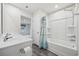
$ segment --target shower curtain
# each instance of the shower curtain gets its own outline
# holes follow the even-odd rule
[[[48,45],[47,43],[46,32],[46,17],[42,17],[41,22],[40,26],[41,25],[40,35],[39,46],[41,48],[47,49]]]

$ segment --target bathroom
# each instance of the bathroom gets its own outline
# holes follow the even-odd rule
[[[78,41],[79,35],[78,37],[79,33],[79,19],[78,21],[79,17],[79,4],[77,3],[0,3],[0,56],[78,56],[79,54],[79,39]]]

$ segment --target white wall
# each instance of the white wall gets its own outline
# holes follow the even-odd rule
[[[32,24],[33,22],[32,26],[33,24],[32,29],[32,33],[33,31],[32,36],[35,44],[39,45],[39,41],[40,33],[40,21],[43,16],[46,16],[46,13],[41,10],[36,11],[33,15]]]
[[[21,9],[15,7],[15,6],[8,4],[4,4],[4,9],[3,14],[4,12],[3,16],[4,14],[3,18],[4,16],[3,25],[3,32],[8,32],[19,33],[20,31],[20,25],[21,21],[20,23],[21,17],[21,15],[31,18],[31,15],[26,13],[27,12],[23,12],[23,10],[19,10]]]
[[[1,2],[0,4],[0,34],[1,32]]]

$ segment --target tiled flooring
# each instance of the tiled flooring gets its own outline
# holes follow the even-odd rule
[[[33,44],[32,47],[32,55],[35,56],[57,56],[57,55],[45,49],[40,49],[37,45]]]

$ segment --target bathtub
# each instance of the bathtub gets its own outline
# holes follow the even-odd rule
[[[50,40],[50,37],[47,41],[48,43],[48,50],[60,56],[77,56],[78,55],[77,52],[76,44],[73,44],[73,41],[72,43],[70,42],[66,42],[58,40]]]
[[[13,37],[10,39],[9,38],[6,42],[2,41],[5,39],[3,39],[4,35],[4,33],[0,38],[0,56],[29,56],[27,55],[32,56],[32,48],[31,50],[32,46],[32,39],[31,38],[27,36],[23,36],[19,34],[14,34],[10,35]],[[27,48],[25,49],[27,50],[28,48],[29,53],[26,53],[28,52],[23,49]],[[30,48],[30,52],[29,50]],[[22,52],[23,51],[23,54]]]

